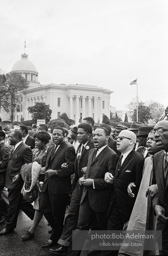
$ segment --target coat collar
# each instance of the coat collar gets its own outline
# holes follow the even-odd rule
[[[127,156],[124,160],[124,161],[121,166],[120,169],[120,171],[118,171],[118,164],[117,162],[116,171],[116,177],[120,175],[118,174],[121,174],[122,171],[130,160],[131,160],[133,153],[134,155],[134,150],[131,150]]]

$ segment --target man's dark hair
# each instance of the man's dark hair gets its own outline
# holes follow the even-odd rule
[[[93,118],[91,117],[86,117],[82,119],[85,120],[93,126],[91,127],[93,127],[95,123]]]
[[[0,124],[0,130],[2,130],[2,126]]]
[[[82,128],[86,133],[91,134],[92,134],[92,128],[90,124],[84,123],[82,123],[78,125],[78,128]]]
[[[20,125],[21,130],[24,131],[25,131],[26,134],[28,134],[28,130],[27,126],[23,125]]]
[[[40,130],[48,131],[48,126],[45,124],[40,124],[39,126]]]
[[[34,136],[34,138],[38,138],[38,139],[46,144],[48,143],[51,138],[49,134],[45,131],[41,131],[37,132]]]
[[[57,126],[52,129],[52,134],[55,128],[56,129],[62,130],[63,134],[64,137],[66,133],[66,132],[64,128],[65,127]]]
[[[109,132],[107,128],[104,126],[99,127],[101,126],[97,127],[93,130],[99,129],[103,129],[105,133],[106,136],[109,136]]]
[[[5,139],[6,134],[5,133],[4,131],[0,130],[0,137],[3,137]]]
[[[102,123],[102,125],[101,123],[99,127],[101,128],[104,127],[108,132],[109,137],[111,133],[111,127],[107,124]]]

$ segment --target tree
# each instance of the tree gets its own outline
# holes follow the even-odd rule
[[[161,104],[157,102],[151,102],[149,105],[151,115],[151,119],[155,121],[156,122],[158,122],[161,117],[165,111],[164,106]]]
[[[22,97],[20,93],[23,90],[28,88],[28,82],[23,78],[21,74],[15,73],[7,73],[5,77],[5,75],[1,75],[0,84],[0,108],[3,107],[8,113],[10,110],[11,114],[11,122],[13,125],[14,117],[14,113],[17,106],[18,108],[18,104],[20,104],[22,100]]]
[[[110,113],[110,120],[117,123],[117,122],[121,122],[123,120],[119,117],[118,116],[117,111],[114,115],[111,111]]]
[[[106,124],[110,124],[110,119],[104,114],[103,113],[103,118],[102,123]]]
[[[128,122],[128,117],[126,112],[125,115],[124,122]]]
[[[58,126],[63,127],[67,129],[69,129],[69,127],[67,123],[62,119],[58,118],[59,119],[55,119],[51,120],[48,124],[48,127],[52,129],[52,130],[56,127]]]
[[[147,123],[150,118],[151,120],[151,116],[150,109],[148,106],[144,106],[146,105],[142,102],[140,102],[138,106],[138,121],[142,123]],[[137,109],[134,109],[132,117],[133,122],[136,122],[137,118]]]
[[[73,120],[68,118],[67,114],[66,113],[62,113],[60,116],[60,118],[64,120],[70,127],[72,125],[76,122]]]
[[[48,123],[50,121],[51,117],[52,110],[48,107],[50,106],[45,104],[46,103],[41,102],[37,102],[36,104],[35,102],[35,105],[31,107],[28,107],[29,114],[30,113],[32,114],[32,118],[35,123],[37,122],[37,119],[45,119],[46,123]]]

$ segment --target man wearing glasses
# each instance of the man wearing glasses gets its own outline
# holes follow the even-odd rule
[[[136,135],[131,131],[126,130],[122,130],[119,134],[117,140],[117,150],[121,152],[121,156],[120,157],[117,164],[114,177],[111,173],[105,173],[105,182],[114,184],[114,194],[111,203],[109,211],[108,224],[108,230],[123,230],[123,229],[128,221],[132,210],[142,177],[142,174],[144,159],[139,153],[134,150],[135,145],[136,141]],[[117,255],[117,251],[104,251],[104,255]]]
[[[160,151],[154,155],[154,175],[155,179],[152,184],[157,184],[158,188],[158,192],[153,198],[153,206],[155,213],[157,217],[157,225],[156,229],[158,230],[162,230],[162,250],[159,255],[168,255],[168,121],[163,120],[157,123],[154,128],[155,134],[155,140],[158,147],[162,148],[163,145],[165,150]]]

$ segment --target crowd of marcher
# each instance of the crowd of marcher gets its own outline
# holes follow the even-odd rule
[[[54,127],[52,131],[48,129],[47,125],[34,126],[30,129],[22,124],[19,129],[13,129],[7,135],[0,126],[0,223],[1,227],[0,236],[12,233],[17,226],[17,220],[20,209],[32,220],[31,227],[21,237],[23,243],[34,238],[36,229],[42,217],[46,218],[46,225],[50,225],[51,229],[48,241],[41,246],[49,250],[48,254],[55,255],[80,256],[89,255],[103,255],[168,255],[168,120],[159,121],[154,127],[144,126],[135,130],[123,129],[113,134],[111,127],[103,123],[95,127],[93,118],[87,116],[78,126],[74,126],[69,130],[59,126]],[[150,230],[160,231],[156,238],[155,248],[148,250],[146,246],[148,242],[145,238],[135,242],[141,242],[141,246],[135,249],[129,242],[128,235],[124,237],[119,247],[112,246],[112,239],[107,241],[111,243],[104,247],[97,243],[92,244],[91,237],[92,231],[103,232],[107,234],[111,232],[124,232],[136,231],[143,232]],[[4,199],[3,193],[7,193],[7,203]],[[161,236],[161,246],[158,242]],[[76,247],[77,243],[81,245]]]

